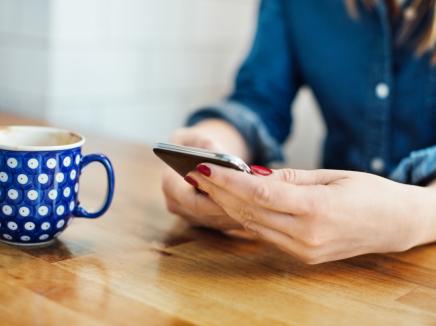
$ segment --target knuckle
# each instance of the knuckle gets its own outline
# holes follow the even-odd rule
[[[296,174],[295,170],[287,168],[282,170],[281,169],[282,176],[284,181],[288,183],[295,183],[296,179]]]
[[[322,238],[316,234],[309,236],[306,240],[307,245],[308,245],[313,248],[317,248],[322,247],[322,246],[324,243]]]
[[[252,198],[253,202],[258,203],[262,205],[265,205],[270,204],[271,200],[271,193],[269,189],[264,185],[259,185],[255,187],[254,186],[252,193]]]
[[[241,223],[243,228],[251,233],[252,235],[259,236],[259,231],[257,227],[252,221],[248,220],[243,220]]]
[[[199,144],[199,147],[206,149],[212,149],[214,148],[214,144],[212,140],[204,138],[200,140],[198,146]]]
[[[167,200],[166,203],[166,207],[169,212],[173,214],[178,214],[179,212],[178,205],[176,205],[173,201]]]
[[[233,181],[231,177],[231,176],[226,173],[222,173],[220,177],[222,181],[223,188],[227,189],[232,187]]]
[[[318,227],[317,227],[312,223],[308,228],[303,239],[305,244],[309,246],[311,248],[318,248],[323,246],[324,242],[324,241]]]
[[[238,209],[238,216],[243,220],[250,221],[254,220],[254,216],[253,212],[248,205],[241,205]]]

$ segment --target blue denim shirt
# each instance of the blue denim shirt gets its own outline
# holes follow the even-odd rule
[[[299,88],[305,84],[312,89],[319,104],[327,126],[327,134],[324,145],[323,166],[327,168],[366,171],[389,177],[400,182],[415,184],[424,184],[436,177],[436,65],[430,65],[431,54],[416,55],[411,45],[396,46],[395,39],[400,23],[392,23],[383,0],[371,11],[361,6],[358,19],[351,18],[346,9],[344,0],[262,0],[260,6],[257,31],[251,51],[239,70],[233,93],[222,102],[198,110],[189,117],[188,124],[192,125],[205,118],[221,118],[231,123],[240,131],[252,150],[255,162],[264,164],[282,159],[281,146],[290,134],[292,126],[292,117],[290,106]]]

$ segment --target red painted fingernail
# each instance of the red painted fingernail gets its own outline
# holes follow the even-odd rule
[[[196,168],[197,171],[203,175],[207,177],[210,177],[211,175],[211,170],[208,166],[201,164],[199,164]]]
[[[262,166],[255,165],[251,165],[251,169],[253,173],[258,174],[263,176],[267,176],[272,174],[274,172],[270,169]]]
[[[198,182],[196,180],[189,176],[186,176],[184,179],[185,181],[191,185],[196,188],[198,188]]]

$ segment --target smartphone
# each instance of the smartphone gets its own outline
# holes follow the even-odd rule
[[[157,143],[153,148],[153,152],[168,165],[183,177],[184,177],[190,172],[194,170],[199,163],[210,163],[234,169],[243,172],[251,174],[251,169],[241,158],[229,154],[217,153],[207,150],[199,148],[178,145],[166,143]]]

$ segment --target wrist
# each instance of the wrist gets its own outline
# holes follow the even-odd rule
[[[436,185],[434,182],[432,186],[425,187],[411,186],[414,190],[413,200],[412,201],[414,204],[409,214],[410,218],[414,219],[414,223],[418,232],[413,246],[416,246],[431,243],[436,241]]]
[[[191,127],[203,132],[217,141],[219,141],[222,145],[227,153],[235,155],[247,162],[251,162],[251,154],[248,146],[245,140],[236,128],[232,125],[224,120],[220,119],[208,119],[201,121]]]

